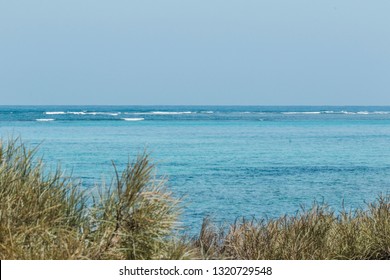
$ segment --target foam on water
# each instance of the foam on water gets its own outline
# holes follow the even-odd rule
[[[82,111],[78,112],[68,112],[65,114],[81,115],[106,115],[113,116],[117,116],[121,113],[105,112],[91,112]]]
[[[356,113],[356,112],[342,111],[341,112],[342,114],[351,115],[357,114]]]
[[[54,119],[50,118],[52,119],[36,119],[36,121],[41,122],[48,122],[56,120]]]
[[[66,113],[62,111],[57,111],[59,112],[45,112],[46,115],[62,115],[66,114]]]
[[[106,115],[113,116],[117,116],[121,113],[102,112],[89,112],[85,114],[90,115]]]
[[[122,118],[122,120],[126,121],[130,121],[134,122],[135,121],[142,121],[145,119],[143,118]]]
[[[86,115],[87,113],[83,111],[79,112],[67,112],[67,114],[80,115]]]
[[[390,112],[388,111],[376,111],[372,113],[375,113],[373,114],[383,115],[390,114]]]
[[[190,111],[179,112],[173,111],[175,112],[163,111],[155,111],[151,112],[141,112],[127,113],[125,114],[142,115],[179,115],[188,114],[192,114],[192,112]]]
[[[313,114],[321,114],[321,112],[315,111],[311,112],[311,111],[309,112],[282,112],[282,114],[289,115],[304,114],[312,115]]]

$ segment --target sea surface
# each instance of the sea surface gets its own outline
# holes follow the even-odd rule
[[[54,168],[58,162],[68,173],[82,180],[83,188],[88,190],[104,181],[109,183],[113,175],[112,160],[120,168],[146,149],[157,165],[156,176],[165,176],[174,195],[183,198],[184,212],[181,219],[188,231],[194,233],[199,229],[202,219],[208,215],[217,223],[229,223],[240,217],[271,218],[294,213],[303,205],[307,207],[314,201],[324,201],[337,211],[344,207],[349,210],[364,207],[381,193],[390,193],[390,107],[321,107],[197,106],[0,106],[0,135],[3,139],[19,136],[32,147],[39,145],[39,155],[43,156],[49,168]]]

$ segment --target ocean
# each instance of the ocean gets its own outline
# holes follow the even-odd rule
[[[314,201],[325,202],[335,210],[363,208],[380,194],[390,193],[390,107],[316,106],[97,106],[0,106],[0,135],[2,139],[19,136],[31,147],[39,146],[39,156],[43,157],[49,169],[54,169],[58,162],[65,171],[82,180],[82,187],[88,190],[104,181],[109,183],[113,175],[112,160],[120,170],[138,154],[146,150],[156,164],[156,177],[165,176],[168,180],[168,186],[175,196],[182,198],[184,211],[181,220],[189,232],[196,232],[200,227],[202,219],[207,216],[217,223],[230,223],[241,217],[261,219],[296,213],[302,206],[309,207]]]

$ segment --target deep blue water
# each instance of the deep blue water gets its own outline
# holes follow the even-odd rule
[[[4,140],[11,135],[21,136],[23,140],[33,146],[40,144],[40,153],[52,168],[58,162],[70,173],[82,179],[84,188],[88,188],[104,180],[109,182],[113,173],[112,160],[120,167],[146,148],[157,164],[157,176],[166,175],[169,180],[169,185],[176,196],[184,197],[185,212],[181,219],[191,232],[198,229],[203,217],[210,215],[218,222],[232,222],[238,217],[272,217],[294,213],[303,205],[309,206],[314,200],[325,201],[337,210],[344,203],[346,208],[364,207],[365,201],[370,202],[380,193],[390,193],[390,107],[276,107],[154,106],[0,106],[0,135]]]

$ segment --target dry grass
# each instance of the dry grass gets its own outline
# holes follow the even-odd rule
[[[59,169],[53,174],[45,174],[41,160],[34,161],[34,150],[29,150],[17,140],[11,140],[4,146],[3,141],[0,146],[0,259],[76,259],[81,258],[85,255],[84,232],[88,225],[84,198],[76,183],[62,175]]]
[[[92,203],[86,203],[87,195],[80,191],[80,185],[72,178],[64,176],[59,168],[52,174],[46,171],[42,162],[34,156],[35,150],[27,149],[20,140],[12,140],[0,143],[0,259],[182,259],[374,259],[390,259],[390,195],[380,195],[375,202],[368,205],[365,210],[359,209],[352,212],[344,211],[336,214],[323,204],[315,204],[308,210],[303,209],[295,215],[268,220],[240,220],[227,227],[217,227],[208,219],[204,220],[199,235],[195,238],[185,238],[180,234],[178,220],[181,210],[179,203],[166,188],[165,181],[157,180],[153,177],[153,166],[147,154],[142,154],[120,173],[114,165],[115,176],[110,186],[97,186],[99,195],[95,196]]]
[[[108,188],[102,187],[107,190],[92,204],[91,215],[93,222],[93,237],[99,245],[94,258],[125,259],[156,259],[168,258],[168,245],[167,238],[171,236],[174,229],[178,229],[179,225],[177,221],[180,213],[179,202],[166,190],[165,181],[158,181],[151,178],[153,167],[150,163],[147,154],[140,155],[133,165],[128,165],[120,175],[115,169],[116,178],[112,186]]]
[[[310,210],[304,210],[291,217],[286,216],[277,219],[256,221],[256,220],[236,222],[223,232],[221,229],[217,230],[207,219],[204,223],[199,237],[192,241],[192,245],[196,250],[199,258],[229,259],[271,259],[294,260],[317,259],[323,260],[328,259],[390,259],[390,196],[379,196],[375,203],[369,204],[367,211],[357,210],[351,213],[344,211],[338,215],[333,212],[325,205],[314,204]]]
[[[92,205],[86,203],[86,195],[81,191],[78,182],[64,176],[59,169],[53,174],[47,174],[41,160],[34,158],[35,151],[27,149],[20,140],[10,140],[0,146],[0,259],[166,259],[173,258],[178,259],[187,257],[188,251],[173,238],[173,232],[179,227],[177,222],[180,212],[179,201],[173,198],[166,188],[164,181],[158,181],[152,178],[153,167],[146,154],[140,155],[133,164],[128,164],[121,174],[115,169],[116,176],[111,185],[98,187],[100,195],[94,198]]]

